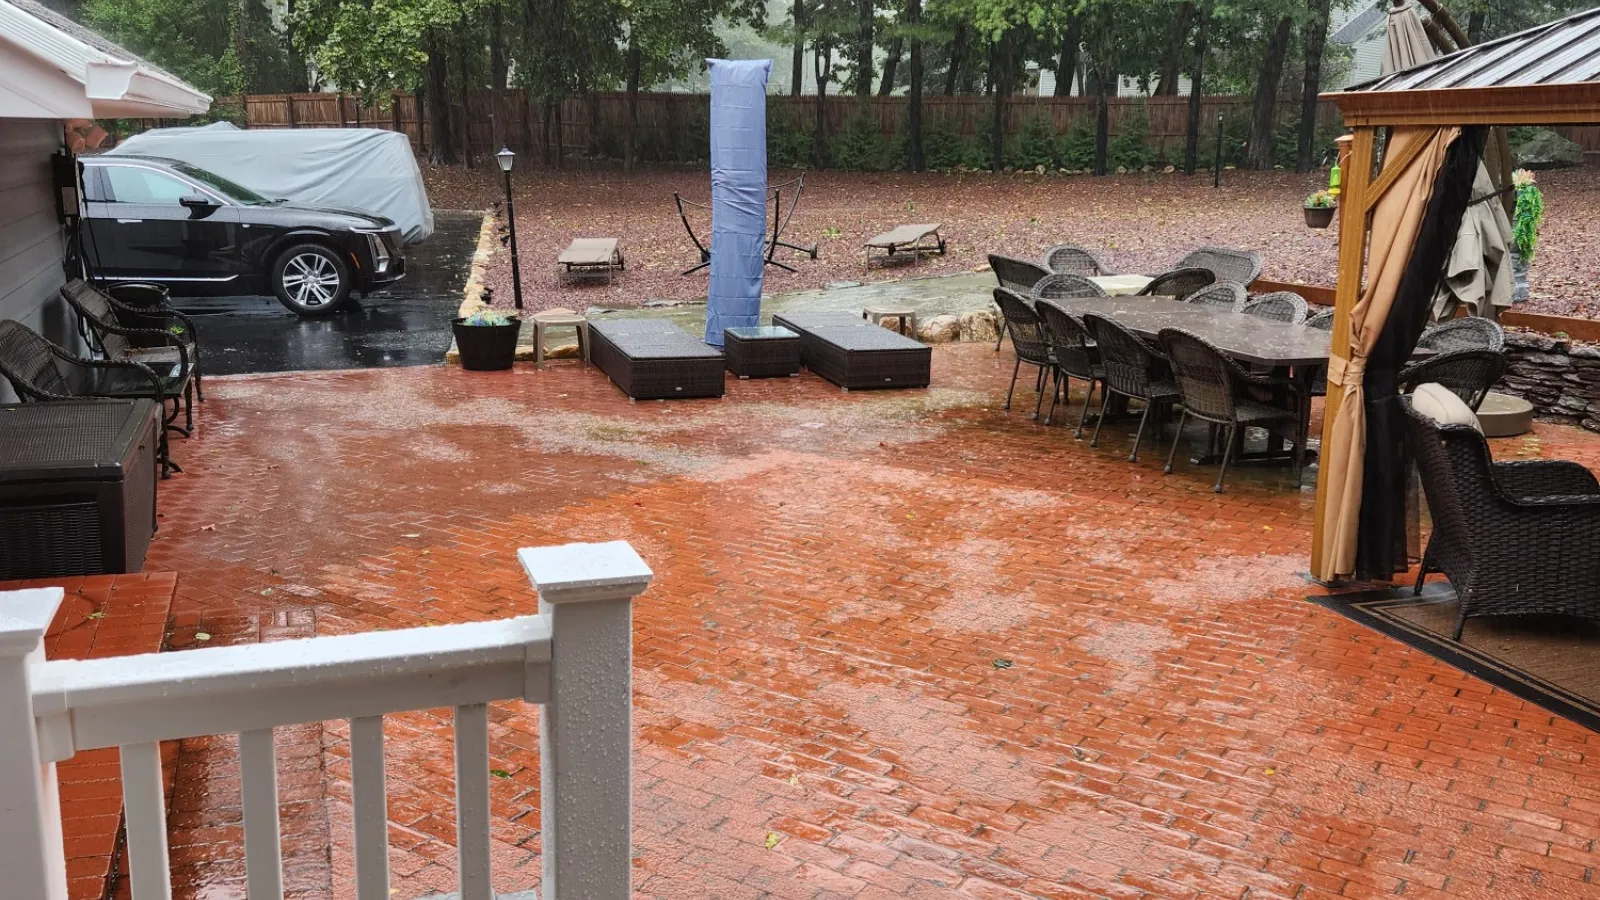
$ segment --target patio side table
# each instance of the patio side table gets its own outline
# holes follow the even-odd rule
[[[797,376],[800,371],[800,339],[797,333],[787,328],[773,326],[727,328],[724,333],[726,364],[729,371],[742,379]]]

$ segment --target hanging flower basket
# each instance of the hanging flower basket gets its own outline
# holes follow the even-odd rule
[[[1331,226],[1337,210],[1337,202],[1331,193],[1324,191],[1319,191],[1307,197],[1304,207],[1306,226],[1317,229],[1325,229]]]

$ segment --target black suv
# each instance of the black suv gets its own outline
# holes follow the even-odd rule
[[[283,305],[300,316],[331,314],[347,302],[353,290],[363,295],[404,275],[401,233],[391,220],[346,210],[312,207],[267,198],[220,176],[179,161],[155,157],[103,156],[82,158],[86,220],[83,250],[98,280],[158,282],[176,294],[201,295],[275,294]]]

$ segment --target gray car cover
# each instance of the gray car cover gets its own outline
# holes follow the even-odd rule
[[[310,205],[348,209],[392,219],[402,230],[407,243],[417,243],[433,233],[433,219],[423,179],[406,135],[377,129],[239,129],[226,122],[204,126],[154,129],[131,137],[108,154],[156,156],[182,161],[220,175],[269,197]]]

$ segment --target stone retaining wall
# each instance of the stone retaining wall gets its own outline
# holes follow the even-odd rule
[[[1582,342],[1536,332],[1507,330],[1505,344],[1510,367],[1497,389],[1528,399],[1539,418],[1600,432],[1600,344]]]

